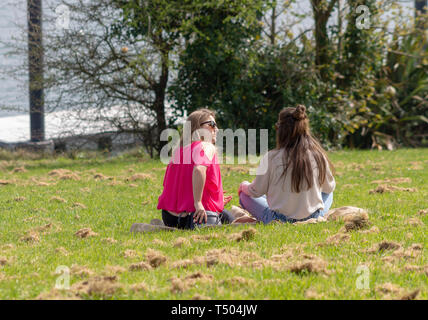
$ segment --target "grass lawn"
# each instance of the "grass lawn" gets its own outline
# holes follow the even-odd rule
[[[112,158],[21,160],[0,161],[0,299],[70,298],[99,299],[189,299],[193,298],[230,299],[397,299],[410,296],[419,299],[428,299],[428,267],[426,247],[428,196],[428,149],[405,149],[396,151],[341,151],[328,154],[336,168],[337,185],[332,208],[348,205],[368,209],[370,225],[364,229],[343,233],[343,221],[301,225],[278,224],[216,228],[193,231],[163,232],[140,234],[128,233],[134,222],[148,222],[153,218],[162,218],[156,209],[157,199],[161,192],[165,165],[159,161],[133,156],[124,156]],[[242,180],[252,180],[246,165],[222,165],[223,186],[226,192],[234,197],[228,207],[238,205],[237,188]],[[407,177],[402,181],[383,182],[403,189],[382,193],[368,193],[379,185],[372,181]],[[95,234],[82,238],[75,235],[77,231],[89,227]],[[67,285],[68,270],[70,290],[55,290],[56,283]],[[241,241],[235,239],[236,234],[246,230],[250,237]],[[379,243],[386,241],[385,250],[379,250]]]

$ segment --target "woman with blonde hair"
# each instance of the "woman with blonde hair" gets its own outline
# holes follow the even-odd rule
[[[190,124],[190,136],[187,140],[184,134],[181,138],[179,147],[174,150],[172,159],[167,167],[163,183],[164,189],[159,198],[157,208],[162,210],[162,218],[165,226],[185,229],[191,229],[204,225],[219,225],[223,223],[229,223],[233,221],[233,216],[223,207],[230,201],[232,196],[224,197],[220,168],[215,145],[218,129],[215,119],[215,113],[208,109],[200,109],[191,113],[187,119],[187,124]]]
[[[276,220],[292,223],[322,216],[329,210],[333,200],[333,191],[335,187],[335,180],[331,171],[332,165],[322,147],[311,134],[305,106],[300,105],[283,109],[280,113],[276,124],[277,134],[277,145],[275,149],[270,151],[262,158],[253,183],[245,181],[240,184],[238,191],[241,206],[248,211],[259,221],[266,223]]]

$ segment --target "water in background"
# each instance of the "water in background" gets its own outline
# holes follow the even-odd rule
[[[26,114],[23,110],[28,110],[28,84],[26,76],[18,80],[13,79],[4,74],[4,67],[14,65],[22,65],[25,58],[24,56],[16,57],[6,57],[5,54],[11,49],[5,48],[0,42],[0,118]],[[0,41],[9,41],[13,36],[16,37],[22,32],[15,24],[25,25],[26,21],[26,0],[0,0]],[[296,34],[311,27],[312,19],[308,17],[302,21],[294,23],[289,16],[283,18],[288,24],[291,22],[293,34]],[[300,13],[311,13],[310,0],[304,1],[297,1],[293,9]],[[410,13],[413,9],[413,1],[405,0],[397,1],[404,6]],[[22,110],[20,112],[12,112],[3,110],[5,106],[14,106],[14,109]]]
[[[24,57],[10,57],[5,55],[10,50],[0,43],[0,117],[11,116],[19,114],[23,114],[22,110],[28,110],[28,105],[27,80],[25,79],[16,80],[5,74],[6,67],[22,64]],[[18,23],[25,23],[26,13],[23,7],[25,8],[26,0],[15,0],[14,4],[6,0],[1,0],[0,13],[0,41],[9,41],[13,37],[17,37],[20,33],[20,29],[15,25]],[[5,105],[8,106],[13,106],[13,109],[18,110],[22,112],[8,111],[3,110]]]

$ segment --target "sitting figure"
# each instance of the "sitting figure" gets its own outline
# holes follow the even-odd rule
[[[241,183],[238,190],[240,205],[259,221],[266,224],[274,220],[293,223],[323,216],[328,211],[332,204],[335,181],[331,171],[332,165],[322,147],[311,134],[305,106],[299,104],[296,108],[292,107],[283,109],[279,114],[279,119],[275,126],[277,130],[276,138],[277,144],[276,148],[268,152],[262,158],[256,173],[256,177],[252,183],[245,181]]]
[[[158,200],[157,208],[162,210],[162,219],[165,226],[183,229],[191,229],[205,225],[219,225],[232,222],[234,218],[230,212],[224,210],[224,206],[231,200],[231,196],[224,197],[222,182],[215,144],[218,130],[213,111],[206,109],[201,109],[191,113],[187,120],[191,128],[191,137],[186,141],[182,135],[179,147],[174,150],[172,158],[166,169],[163,185],[164,189]]]

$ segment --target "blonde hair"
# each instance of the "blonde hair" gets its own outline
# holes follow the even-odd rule
[[[215,112],[212,110],[204,108],[197,110],[193,112],[187,117],[186,122],[190,122],[191,130],[191,142],[201,140],[201,138],[199,134],[194,134],[197,130],[201,128],[201,123],[206,122],[204,121],[209,121],[210,116],[211,117],[215,118]],[[184,138],[182,133],[179,146],[183,146],[184,142]]]

